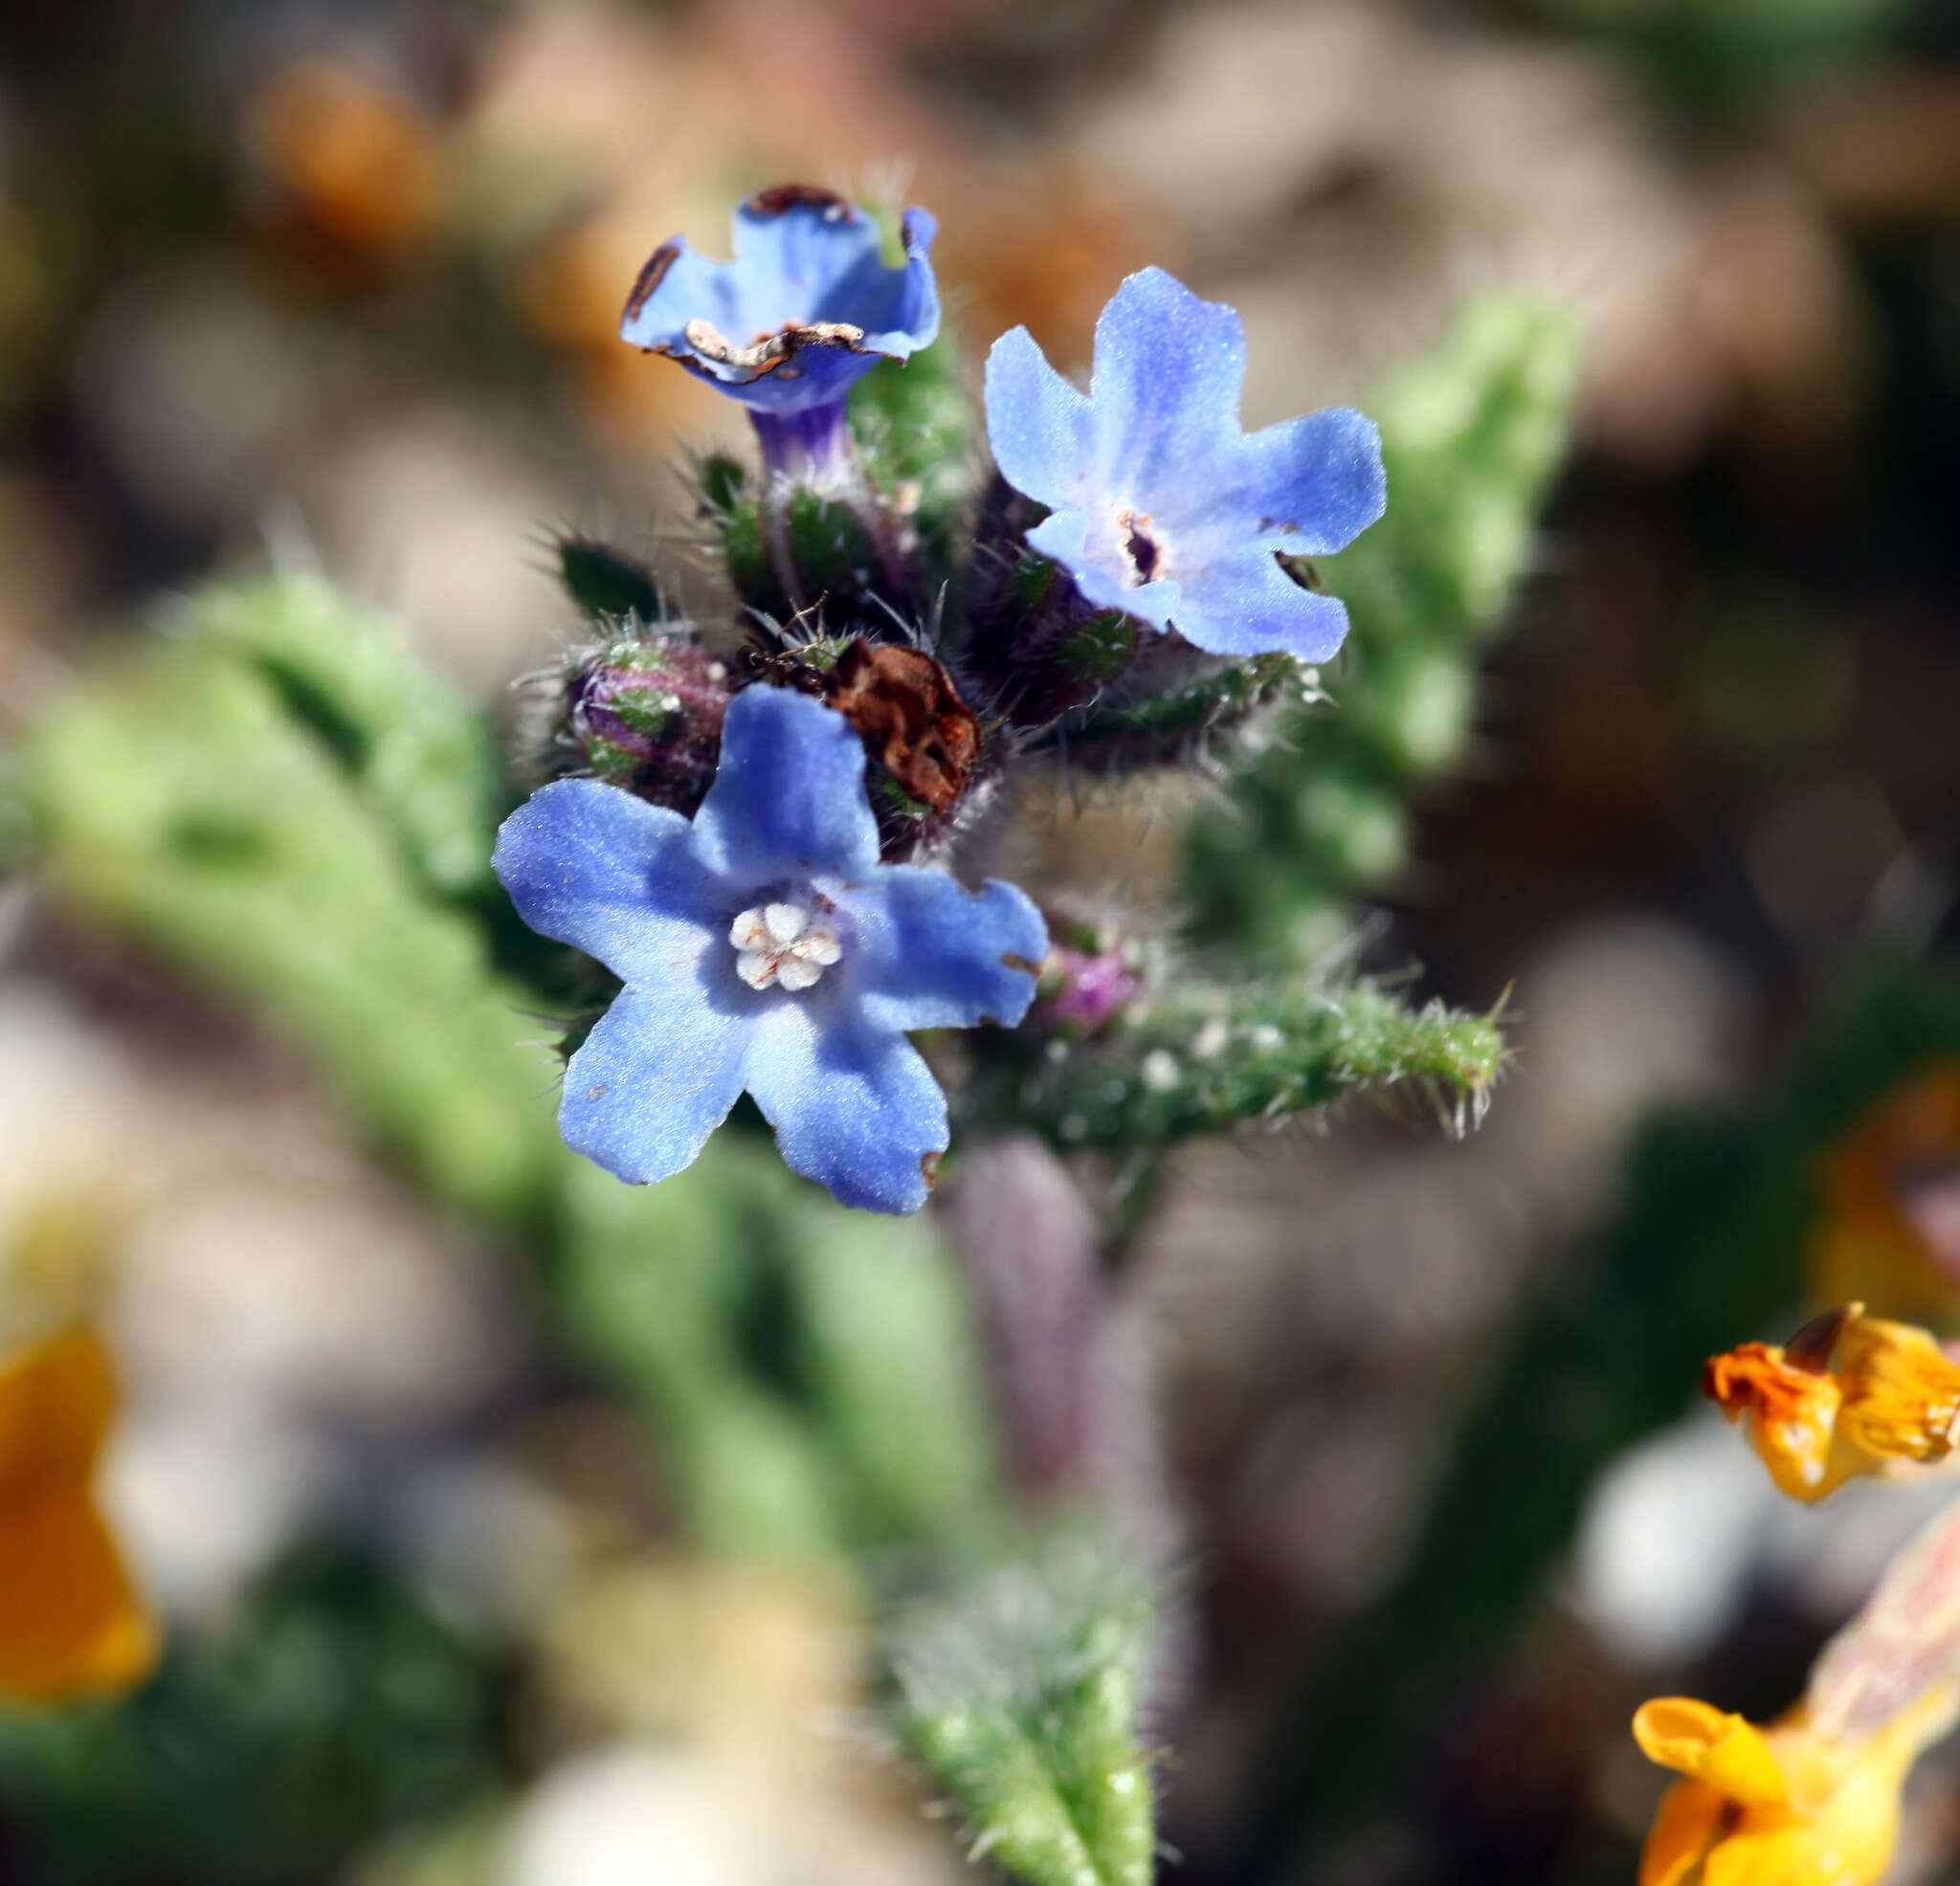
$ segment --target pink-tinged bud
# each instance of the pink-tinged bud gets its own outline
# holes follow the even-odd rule
[[[1130,961],[1130,952],[1121,946],[1091,951],[1056,943],[1043,965],[1038,1004],[1032,1019],[1035,1025],[1086,1035],[1100,1032],[1144,989],[1144,980]]]
[[[730,666],[702,648],[688,633],[680,632],[616,641],[573,655],[565,673],[545,770],[551,774],[585,773],[689,816],[698,809],[717,771],[724,712],[735,689]]]

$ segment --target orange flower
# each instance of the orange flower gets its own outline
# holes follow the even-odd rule
[[[94,1335],[77,1330],[17,1352],[0,1365],[0,1694],[16,1700],[44,1701],[131,1687],[149,1673],[157,1653],[156,1632],[137,1595],[89,1491],[94,1468],[116,1404],[108,1359]]]
[[[1634,1718],[1634,1735],[1649,1758],[1685,1777],[1664,1795],[1643,1853],[1638,1886],[1870,1886],[1884,1874],[1896,1842],[1903,1785],[1917,1755],[1952,1726],[1960,1706],[1960,1502],[1937,1518],[1889,1566],[1865,1607],[1825,1648],[1813,1669],[1803,1700],[1766,1730],[1689,1697],[1646,1702]]]
[[[1898,1462],[1935,1462],[1950,1453],[1960,1420],[1960,1368],[1924,1329],[1863,1316],[1863,1306],[1856,1302],[1815,1319],[1784,1347],[1750,1342],[1707,1362],[1703,1387],[1731,1420],[1743,1420],[1748,1435],[1781,1491],[1797,1499],[1816,1501],[1855,1476],[1886,1473]]]
[[[1648,1758],[1685,1776],[1664,1796],[1643,1851],[1637,1886],[1873,1886],[1888,1867],[1896,1842],[1903,1783],[1919,1752],[1949,1727],[1955,1716],[1955,1694],[1944,1686],[1920,1697],[1911,1707],[1870,1736],[1839,1739],[1819,1732],[1801,1706],[1765,1730],[1690,1697],[1649,1700],[1634,1717],[1633,1733]]]

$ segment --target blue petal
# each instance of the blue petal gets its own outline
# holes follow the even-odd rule
[[[679,814],[590,779],[568,779],[547,785],[503,822],[492,864],[528,926],[595,957],[628,982],[669,976],[694,964],[713,938],[722,901],[709,871],[699,861],[693,829]]]
[[[905,358],[937,336],[941,312],[928,255],[937,225],[924,211],[907,211],[904,228],[908,260],[897,269],[883,265],[877,225],[867,213],[825,191],[791,187],[747,200],[735,218],[735,260],[727,263],[706,261],[679,236],[655,253],[630,297],[620,333],[632,344],[665,353],[748,406],[787,413],[842,401],[852,385],[883,357]],[[787,356],[760,365],[717,358],[687,341],[685,327],[696,318],[710,322],[730,348],[743,350],[809,323],[842,323],[863,330],[863,340],[805,339]]]
[[[928,1194],[927,1162],[949,1142],[945,1098],[921,1056],[902,1034],[847,1023],[792,1001],[764,1008],[749,1037],[746,1083],[776,1133],[778,1147],[790,1168],[823,1185],[845,1206],[902,1214],[920,1209]]]
[[[937,222],[927,211],[914,207],[905,212],[902,229],[907,261],[900,268],[885,268],[876,249],[834,293],[832,300],[835,313],[820,313],[818,318],[851,322],[865,329],[863,347],[901,360],[932,343],[940,327],[940,301],[928,255],[937,233]]]
[[[690,319],[705,318],[726,335],[742,331],[744,313],[735,277],[729,264],[708,260],[692,248],[685,236],[676,236],[657,249],[642,269],[628,299],[620,331],[622,340],[644,349],[691,355],[683,331]]]
[[[1097,322],[1090,397],[1096,410],[1101,486],[1109,497],[1167,520],[1190,509],[1239,440],[1238,408],[1246,360],[1240,317],[1227,304],[1206,302],[1163,270],[1151,267],[1126,277]]]
[[[864,788],[865,754],[858,736],[841,715],[802,694],[754,685],[734,698],[724,719],[719,770],[693,825],[697,854],[709,868],[747,886],[821,873],[850,878],[866,876],[878,864],[879,836]]]
[[[1017,327],[999,337],[990,351],[985,369],[985,401],[989,439],[1001,476],[1016,490],[1056,511],[1080,503],[1083,481],[1092,469],[1094,417],[1089,401],[1052,367],[1026,327]]]
[[[1216,543],[1219,549],[1258,537],[1294,554],[1322,555],[1339,551],[1384,514],[1387,487],[1377,426],[1352,408],[1326,409],[1264,430],[1242,440],[1210,501],[1180,529],[1180,543]]]
[[[1048,949],[1045,923],[1033,902],[1013,885],[991,879],[979,893],[969,892],[946,872],[917,865],[882,869],[849,903],[854,942],[852,986],[859,1012],[873,1028],[895,1031],[940,1027],[969,1027],[988,1020],[1011,1027],[1021,1020],[1035,995],[1036,971]]]
[[[742,1092],[746,1050],[755,1011],[724,998],[720,963],[653,982],[628,985],[568,1064],[559,1120],[566,1143],[627,1183],[647,1184],[667,1178],[690,1165]]]
[[[1270,548],[1253,545],[1215,560],[1186,578],[1174,627],[1196,647],[1219,655],[1236,655],[1281,650],[1312,664],[1326,660],[1338,650],[1348,631],[1348,612],[1339,599],[1302,588],[1284,570]]]
[[[759,336],[780,330],[788,322],[840,321],[865,325],[845,304],[853,292],[847,285],[862,282],[866,266],[880,274],[879,228],[867,214],[826,191],[786,197],[768,191],[742,204],[734,220],[735,269],[742,278],[744,311],[752,331],[727,335],[738,345],[747,345]]]
[[[1169,629],[1180,599],[1179,583],[1167,578],[1132,588],[1127,567],[1119,567],[1115,558],[1097,560],[1086,549],[1087,518],[1080,510],[1055,512],[1025,536],[1028,546],[1054,560],[1070,573],[1080,593],[1096,609],[1119,609],[1161,632]]]

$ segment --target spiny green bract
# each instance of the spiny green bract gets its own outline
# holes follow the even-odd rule
[[[1326,1106],[1354,1096],[1401,1088],[1434,1100],[1459,1126],[1480,1119],[1505,1054],[1496,1017],[1463,1014],[1436,1003],[1413,1010],[1374,984],[1355,982],[1343,985],[1250,985],[1228,990],[1183,983],[1125,1013],[1104,1037],[1081,1047],[1058,1043],[1029,1069],[1012,1097],[1016,1114],[1058,1147],[1154,1147],[1254,1120],[1273,1121]]]
[[[1052,749],[1086,772],[1110,774],[1182,764],[1219,773],[1226,769],[1235,741],[1262,725],[1266,711],[1321,699],[1315,672],[1287,654],[1271,652],[1240,659],[1214,661],[1187,681],[1159,692],[1137,691],[1132,699],[1104,698],[1036,743],[1036,750]]]
[[[642,624],[655,624],[663,618],[664,603],[653,573],[644,564],[602,541],[571,532],[557,538],[554,546],[561,583],[577,609],[592,620],[613,622],[637,619]]]

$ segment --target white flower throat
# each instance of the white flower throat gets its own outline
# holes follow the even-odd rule
[[[841,949],[835,931],[828,922],[828,907],[821,916],[795,902],[776,901],[745,910],[734,919],[727,938],[738,953],[737,972],[748,986],[759,990],[777,985],[792,992],[808,988],[820,979],[825,969],[840,961]]]

